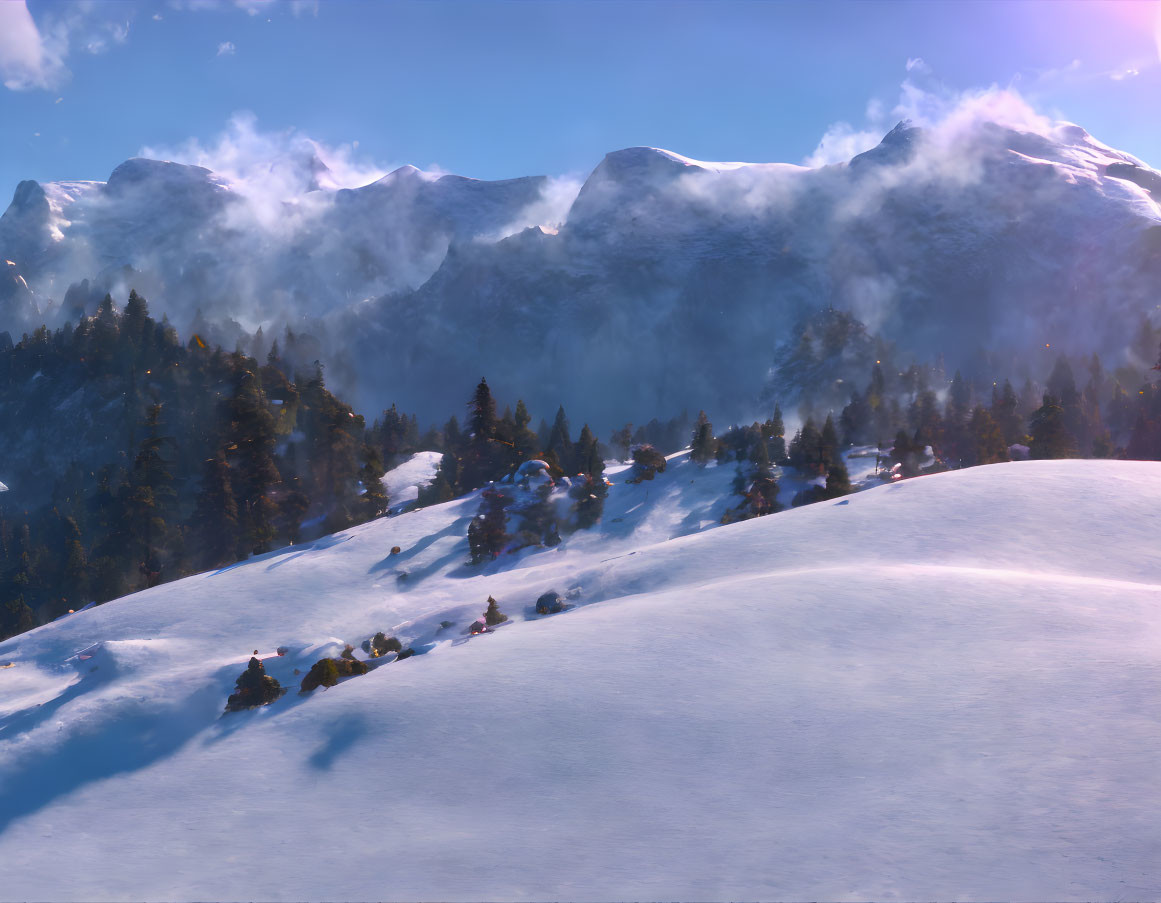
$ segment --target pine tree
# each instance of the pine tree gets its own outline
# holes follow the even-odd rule
[[[360,498],[359,515],[362,520],[369,520],[379,517],[388,510],[389,500],[382,479],[385,473],[377,451],[371,444],[367,443],[363,449],[363,465],[359,473],[360,481],[365,491]]]
[[[487,602],[487,608],[483,618],[487,626],[494,626],[508,621],[508,616],[499,611],[497,602],[493,597],[489,596]]]
[[[573,449],[567,417],[562,406],[560,406],[551,429],[545,451],[553,451],[556,455],[562,469],[567,473],[575,473]]]
[[[693,462],[703,467],[714,457],[716,450],[716,444],[713,434],[713,427],[704,411],[699,411],[691,442],[691,450],[690,457]]]
[[[604,471],[604,461],[600,451],[597,439],[587,424],[585,424],[577,441],[575,455],[578,472],[600,478]]]
[[[219,450],[204,462],[201,489],[192,522],[192,526],[198,550],[195,557],[199,567],[206,568],[219,567],[237,560],[238,547],[240,538],[237,507],[234,495],[229,466],[224,452]]]
[[[633,435],[632,424],[627,423],[621,429],[614,431],[610,438],[610,444],[614,450],[619,451],[619,460],[624,461],[629,455],[633,439]]]
[[[508,542],[506,508],[511,502],[502,492],[494,488],[487,488],[481,495],[480,511],[470,524],[468,537],[472,563],[477,564],[497,558]]]
[[[1030,457],[1034,459],[1051,459],[1075,457],[1077,453],[1075,440],[1066,427],[1064,410],[1057,399],[1049,394],[1044,394],[1042,406],[1031,415],[1031,436]]]
[[[997,394],[994,390],[992,404],[992,417],[999,427],[1004,441],[1007,446],[1019,443],[1023,444],[1026,439],[1025,421],[1020,402],[1010,382],[1005,380],[1002,390]]]
[[[171,538],[170,520],[175,498],[168,461],[162,458],[161,448],[170,439],[159,434],[161,405],[153,405],[149,408],[144,426],[145,435],[141,442],[130,477],[129,490],[125,513],[127,519],[126,530],[145,586],[152,587],[161,582],[163,569],[170,559],[169,542]]]
[[[570,496],[576,500],[575,510],[577,529],[587,529],[599,522],[602,516],[604,503],[608,493],[608,487],[603,478],[599,476],[589,475],[583,484],[574,485],[570,491]]]
[[[257,554],[267,551],[275,535],[273,523],[277,510],[269,494],[271,487],[281,479],[273,457],[275,442],[274,420],[269,410],[259,381],[252,372],[243,369],[237,378],[234,393],[228,404],[228,411],[231,446],[237,461],[237,468],[233,471],[235,496],[238,508],[241,531],[240,555]]]
[[[986,408],[977,405],[972,412],[967,431],[970,438],[965,449],[964,462],[965,466],[985,465],[1009,460],[1008,448],[999,426]]]
[[[517,458],[520,462],[534,458],[538,450],[538,442],[536,434],[529,429],[531,417],[523,400],[518,400],[514,415],[515,433],[512,441]]]
[[[772,416],[763,429],[769,446],[768,450],[770,459],[775,463],[780,464],[785,461],[786,457],[785,431],[782,412],[780,407],[777,403]]]
[[[840,497],[854,491],[851,485],[847,468],[840,458],[829,465],[825,486],[825,498],[830,499]]]

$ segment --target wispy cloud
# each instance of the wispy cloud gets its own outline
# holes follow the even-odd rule
[[[0,3],[0,75],[9,90],[52,90],[64,84],[71,77],[66,61],[72,51],[100,54],[128,40],[133,9],[125,4],[102,2],[72,3],[53,8],[37,23],[24,0],[7,0]]]
[[[219,43],[216,56],[231,56],[236,54],[236,47],[234,43],[229,41]]]

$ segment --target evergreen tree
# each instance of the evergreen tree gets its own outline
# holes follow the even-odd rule
[[[589,474],[584,483],[574,485],[570,491],[570,495],[576,502],[575,509],[577,528],[582,529],[588,529],[598,523],[602,516],[604,503],[608,493],[607,485],[602,477]]]
[[[632,424],[627,423],[620,429],[613,432],[610,439],[610,444],[614,450],[619,452],[618,460],[624,461],[629,455],[633,439],[633,435]]]
[[[521,462],[534,458],[538,450],[538,442],[536,434],[529,429],[531,417],[523,400],[518,400],[514,415],[515,433],[512,441],[517,460]]]
[[[776,404],[771,418],[764,426],[764,435],[768,444],[768,453],[771,461],[780,464],[785,461],[786,457],[785,431],[782,412],[780,406]]]
[[[1044,394],[1042,406],[1031,415],[1031,436],[1030,457],[1034,459],[1050,459],[1076,457],[1077,452],[1075,440],[1066,427],[1064,410],[1057,399],[1049,394]]]
[[[965,450],[964,461],[965,466],[985,465],[1009,460],[1008,448],[999,425],[984,406],[977,406],[973,409],[968,427],[969,441]]]
[[[577,441],[575,452],[576,465],[579,473],[589,475],[600,478],[604,471],[604,461],[600,451],[597,439],[587,424],[585,424]]]
[[[231,442],[227,446],[233,450],[238,466],[233,470],[235,499],[238,507],[241,532],[240,555],[259,554],[268,550],[275,535],[273,522],[278,510],[270,496],[271,487],[281,479],[273,457],[276,436],[273,417],[269,411],[261,385],[252,371],[242,370],[237,378],[233,394],[227,406]]]
[[[839,497],[851,493],[853,489],[850,482],[848,470],[841,459],[837,459],[829,466],[825,486],[825,498],[830,499]]]
[[[568,421],[562,405],[560,405],[548,438],[546,451],[553,451],[556,455],[562,469],[567,473],[576,473],[573,450]]]
[[[197,550],[194,557],[200,568],[213,568],[222,566],[236,560],[240,537],[237,506],[235,500],[230,471],[224,452],[220,450],[204,462],[201,490],[192,523]]]
[[[690,456],[692,461],[703,467],[714,457],[716,450],[716,442],[714,438],[712,425],[704,411],[700,411],[696,422],[691,441],[691,451]]]
[[[487,602],[487,608],[483,618],[487,626],[494,626],[508,621],[508,616],[499,611],[497,602],[493,597],[489,596]]]
[[[131,473],[125,515],[127,519],[125,531],[130,539],[132,551],[145,586],[152,587],[161,582],[163,568],[173,556],[170,550],[171,531],[169,523],[175,497],[168,462],[162,457],[161,448],[169,439],[160,434],[161,405],[152,405],[149,409],[144,427],[145,435],[141,442]]]
[[[1025,421],[1020,402],[1010,381],[1006,380],[1000,393],[993,392],[992,409],[992,417],[999,427],[1005,445],[1022,444],[1026,440]]]
[[[502,492],[494,488],[487,488],[481,495],[480,511],[469,525],[468,537],[472,563],[477,564],[497,558],[508,542],[506,508],[511,502]]]
[[[360,481],[365,490],[360,499],[360,508],[359,515],[362,520],[369,520],[379,517],[388,510],[389,500],[381,479],[385,473],[377,451],[369,442],[363,449],[363,465],[359,473]]]

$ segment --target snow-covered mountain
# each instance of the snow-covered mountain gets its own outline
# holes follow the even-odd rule
[[[542,177],[486,182],[403,167],[360,189],[338,189],[323,163],[314,156],[279,180],[294,192],[288,198],[253,197],[203,167],[136,158],[117,167],[106,182],[22,182],[0,222],[0,253],[26,282],[43,309],[63,303],[62,317],[89,311],[109,289],[122,294],[133,286],[182,326],[200,309],[208,319],[239,318],[249,326],[322,313],[379,295],[416,288],[439,266],[450,242],[489,237],[523,225],[520,212],[538,201],[545,181]],[[25,295],[6,301],[10,327],[40,316]]]
[[[208,321],[230,317],[268,329],[312,315],[337,387],[366,411],[392,402],[438,421],[462,405],[464,392],[484,373],[502,397],[522,397],[537,411],[564,403],[575,417],[603,427],[701,407],[725,417],[747,416],[781,344],[804,315],[828,306],[851,312],[871,330],[925,360],[943,354],[948,366],[982,382],[1043,368],[1033,349],[1104,355],[1108,364],[1152,364],[1123,356],[1142,315],[1156,318],[1161,275],[1161,175],[1130,155],[1107,147],[1074,124],[1021,125],[951,120],[926,129],[901,122],[877,147],[845,163],[816,168],[777,164],[707,163],[648,146],[611,152],[588,176],[560,226],[542,222],[548,179],[485,182],[403,168],[362,189],[338,190],[317,158],[293,169],[293,196],[259,202],[203,168],[138,159],[119,166],[107,183],[22,183],[0,223],[0,256],[13,262],[0,282],[0,314],[19,327],[55,298],[64,317],[92,307],[107,288],[136,287],[180,328],[190,325],[199,307]]]
[[[527,550],[478,569],[467,567],[466,525],[478,505],[474,496],[383,520],[86,610],[0,644],[0,710],[0,899],[160,899],[1150,899],[1158,897],[1158,705],[1161,570],[1154,548],[1161,470],[1152,462],[1050,461],[997,465],[933,475],[721,528],[733,468],[698,468],[679,454],[655,481],[630,486],[616,470],[602,523],[550,549]],[[300,697],[296,670],[382,630],[422,653]],[[267,708],[222,715],[225,698],[255,647],[290,693]],[[511,620],[490,635],[467,635],[491,595]],[[538,618],[534,600],[555,589],[573,608]]]

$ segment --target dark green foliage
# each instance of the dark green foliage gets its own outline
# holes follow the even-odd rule
[[[382,632],[377,632],[374,637],[364,641],[361,645],[364,651],[372,658],[377,658],[392,652],[398,653],[402,648],[400,641],[394,637],[388,637]]]
[[[240,537],[237,506],[235,501],[230,471],[224,452],[220,450],[204,462],[201,490],[191,525],[196,550],[195,565],[198,569],[219,567],[235,560]]]
[[[500,612],[498,608],[498,604],[494,598],[489,596],[487,602],[487,607],[484,616],[485,623],[489,626],[495,626],[508,620],[508,616]]]
[[[632,450],[632,458],[633,462],[632,475],[627,482],[632,483],[638,483],[642,481],[652,480],[656,474],[664,472],[666,468],[666,459],[657,449],[650,445],[637,445]]]
[[[554,453],[563,471],[568,474],[575,473],[573,445],[571,440],[568,420],[562,405],[558,410],[545,447],[545,451],[550,451]]]
[[[363,446],[363,465],[359,472],[359,480],[365,490],[359,500],[359,520],[369,520],[379,517],[388,510],[389,500],[382,481],[385,472],[377,451],[374,446],[369,443]]]
[[[991,414],[999,429],[1005,445],[1022,444],[1026,441],[1025,419],[1022,412],[1020,402],[1010,381],[1005,380],[1001,391],[993,388]]]
[[[575,447],[575,461],[577,472],[599,478],[604,473],[604,460],[599,448],[599,443],[587,424],[582,429]]]
[[[1045,393],[1042,406],[1034,412],[1031,418],[1031,435],[1030,456],[1034,459],[1049,459],[1077,457],[1076,441],[1067,428],[1065,412],[1058,399],[1051,395]]]
[[[829,466],[826,480],[824,497],[828,499],[840,497],[853,491],[845,464],[841,459],[837,459]]]
[[[497,558],[508,542],[506,508],[512,501],[496,488],[490,488],[481,493],[481,503],[479,512],[469,525],[468,536],[471,563],[477,564]]]
[[[228,697],[226,711],[236,711],[269,704],[277,700],[284,692],[277,680],[266,674],[263,663],[257,657],[251,657],[246,670],[236,679],[236,692]]]
[[[803,426],[791,441],[788,451],[789,464],[805,474],[814,475],[821,475],[825,473],[830,457],[833,453],[833,445],[828,448],[824,446],[823,436],[816,426],[812,418],[808,417]],[[833,421],[828,418],[831,423],[830,433],[834,433]]]
[[[999,425],[984,406],[977,406],[972,412],[967,431],[969,439],[964,451],[963,462],[965,466],[972,466],[1003,462],[1009,460],[1008,448]]]
[[[417,654],[412,648],[409,647],[399,652],[397,656],[396,661],[401,661]]]
[[[691,440],[691,447],[690,457],[692,461],[703,467],[715,456],[717,444],[713,434],[713,427],[704,411],[700,411],[695,426]]]
[[[589,475],[584,482],[575,484],[570,490],[570,495],[575,501],[576,524],[579,529],[587,529],[599,522],[602,516],[605,500],[608,494],[608,486],[603,478]]]
[[[565,604],[563,599],[560,594],[554,591],[550,591],[541,595],[537,600],[535,607],[536,614],[549,614],[558,613],[565,610]]]
[[[309,692],[320,686],[331,687],[337,684],[339,676],[339,661],[329,658],[325,658],[317,661],[303,678],[300,688],[300,692]]]

